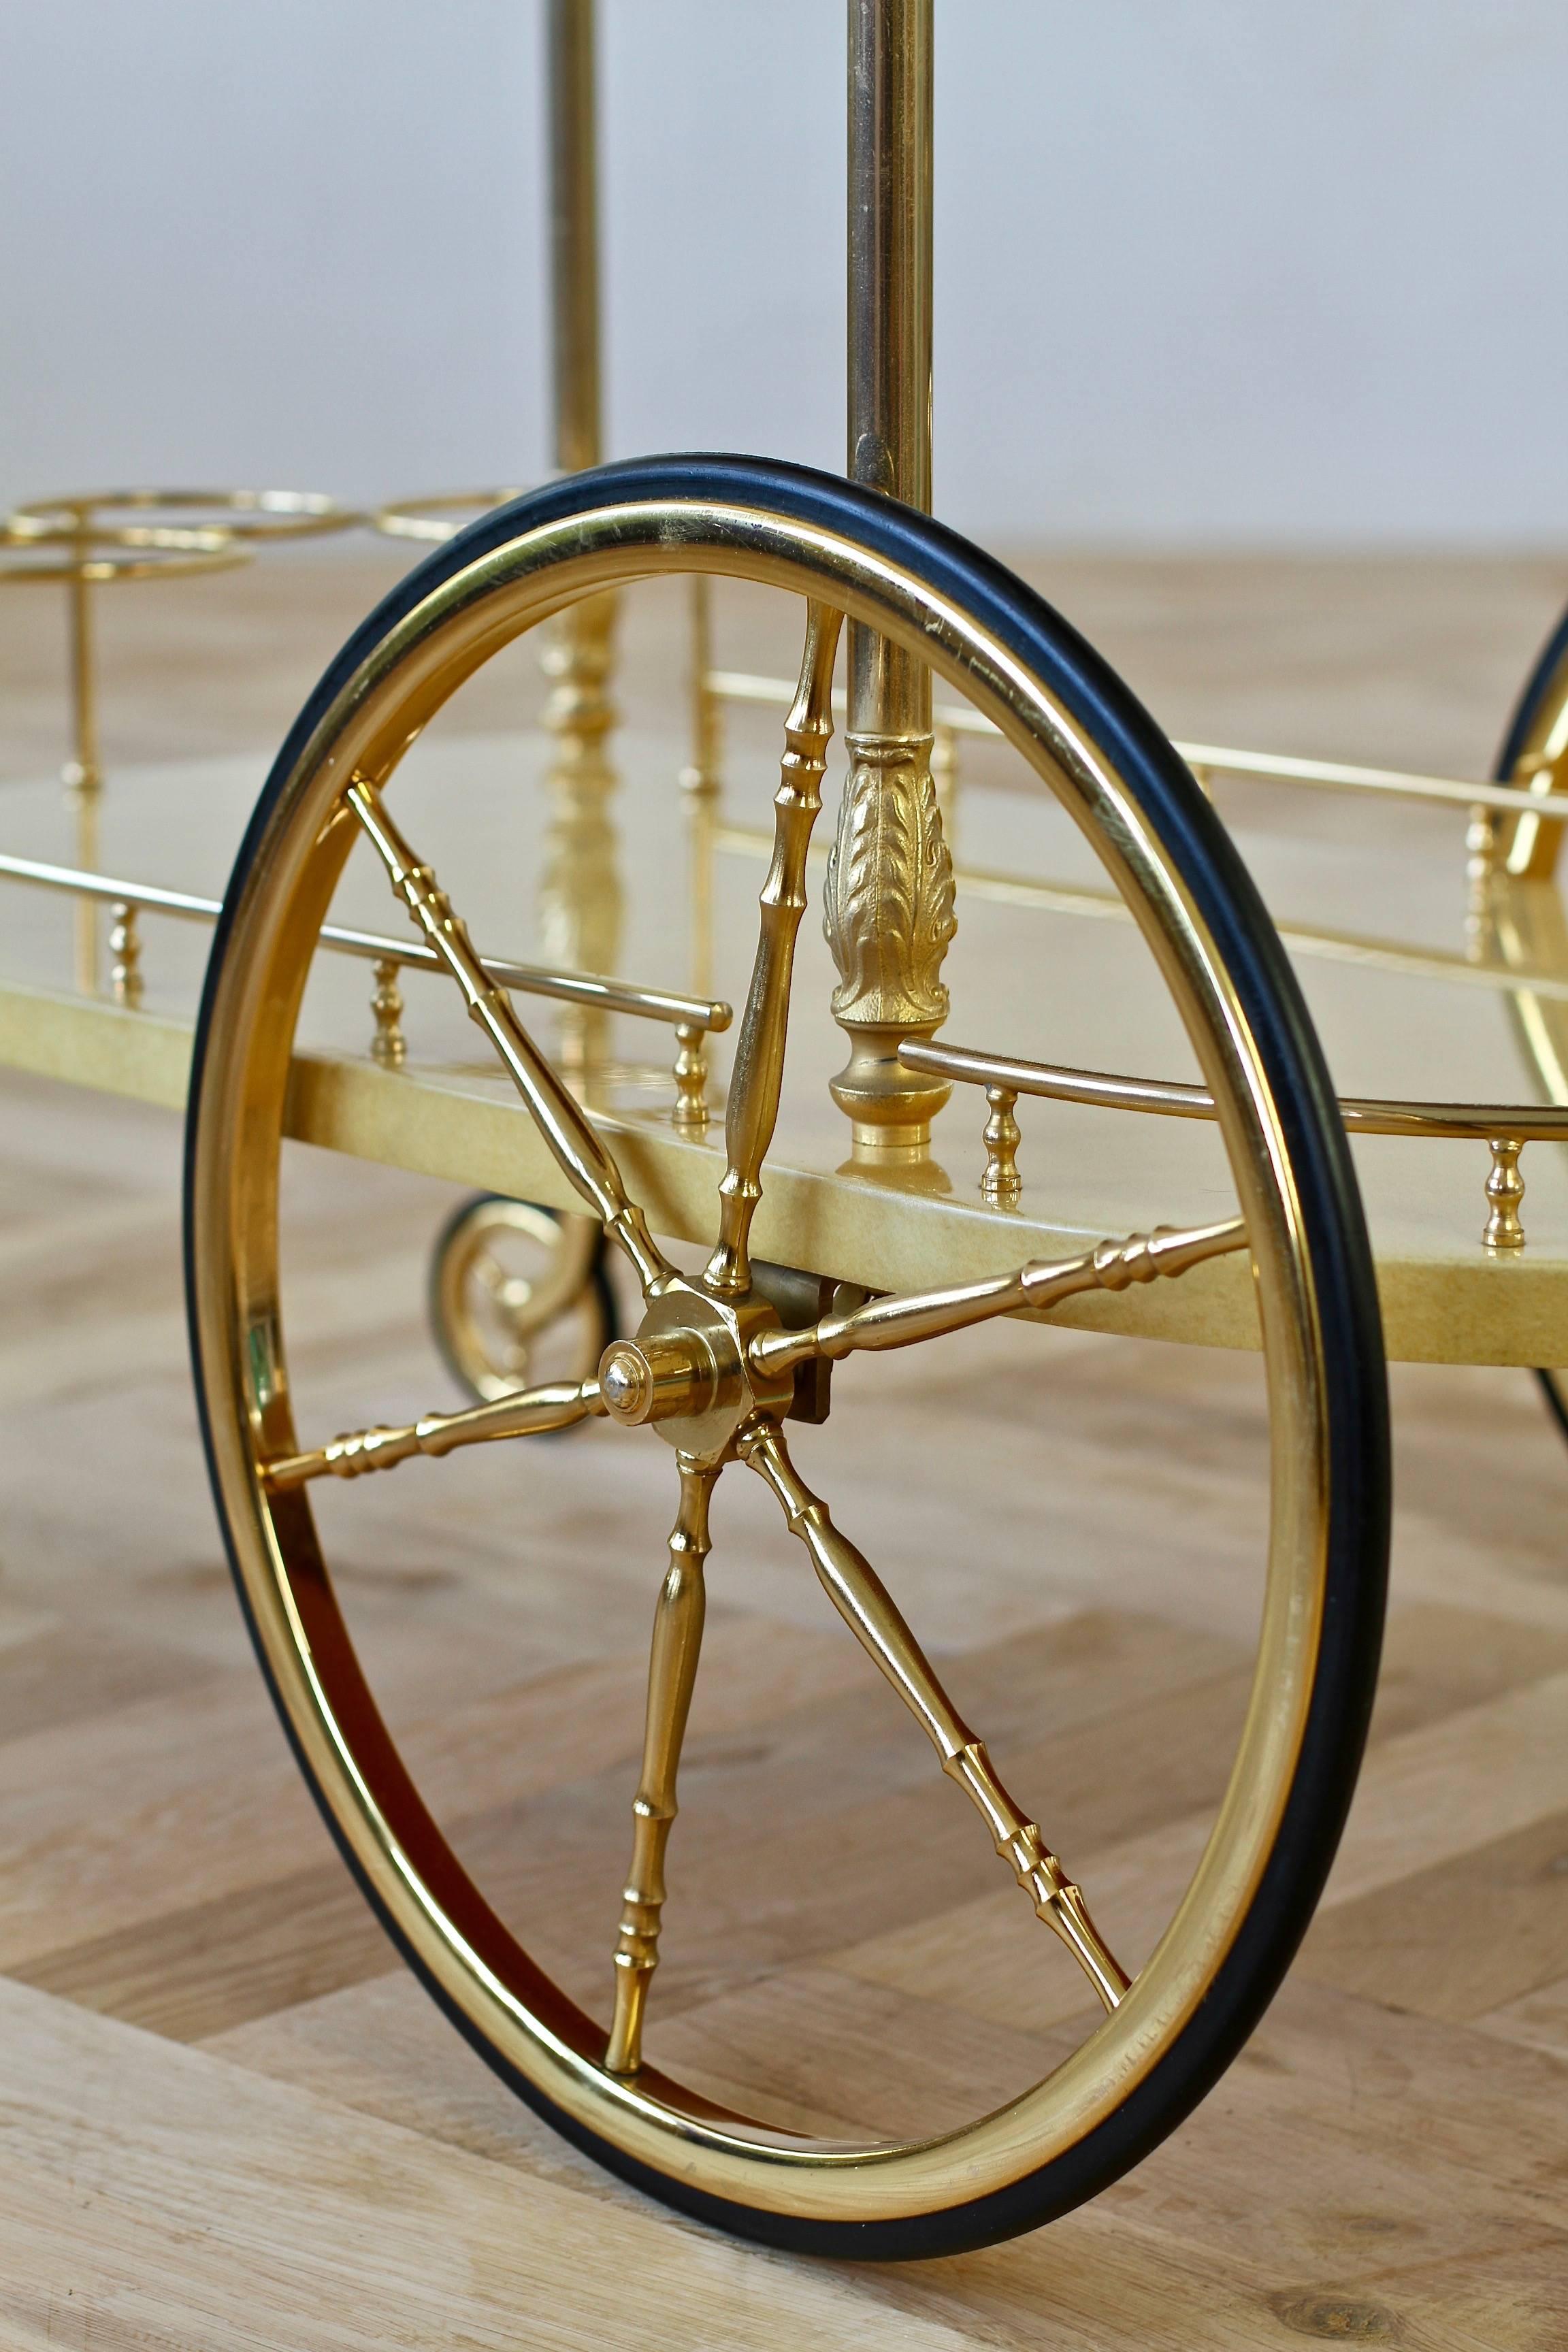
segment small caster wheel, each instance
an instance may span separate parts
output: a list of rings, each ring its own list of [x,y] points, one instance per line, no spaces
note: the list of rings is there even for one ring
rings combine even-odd
[[[605,1240],[597,1221],[485,1192],[464,1203],[443,1228],[433,1250],[428,1293],[431,1325],[439,1352],[456,1381],[478,1402],[494,1402],[540,1380],[581,1380],[590,1376],[618,1333],[615,1300],[605,1262]]]

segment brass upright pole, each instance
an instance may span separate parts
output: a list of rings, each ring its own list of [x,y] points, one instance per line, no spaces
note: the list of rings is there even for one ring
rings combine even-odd
[[[68,801],[74,815],[75,848],[78,866],[91,871],[98,866],[100,804],[103,789],[99,749],[93,630],[92,589],[85,570],[90,551],[85,534],[71,548],[74,565],[68,586],[69,663],[74,756],[63,772]],[[97,903],[86,897],[77,901],[75,914],[76,986],[82,994],[96,994],[99,983],[99,922]]]
[[[851,1120],[857,1158],[918,1158],[929,1148],[931,1120],[951,1089],[902,1068],[896,1057],[902,1038],[931,1035],[949,1012],[940,967],[954,929],[953,881],[931,772],[932,737],[930,675],[918,661],[859,625],[847,630],[849,770],[827,877],[825,925],[840,978],[831,1006],[850,1044],[849,1062],[830,1085],[835,1100]],[[933,0],[848,0],[848,472],[858,483],[929,512],[931,490]]]
[[[599,463],[601,436],[594,0],[550,0],[549,30],[551,270],[555,465],[563,473],[582,470]]]
[[[547,779],[554,803],[546,845],[540,900],[542,950],[546,961],[568,969],[610,973],[618,968],[622,909],[615,828],[607,805],[617,780],[605,749],[616,715],[610,694],[615,599],[605,594],[574,606],[546,630],[543,666],[552,687],[542,719],[558,745]],[[565,473],[596,465],[601,457],[601,410],[594,0],[548,0],[548,58],[553,421],[555,466]],[[581,1092],[606,1060],[605,1014],[575,1008],[561,1015],[562,1060]]]

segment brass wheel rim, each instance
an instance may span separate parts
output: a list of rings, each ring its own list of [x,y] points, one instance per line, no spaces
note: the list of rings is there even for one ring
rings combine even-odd
[[[371,653],[302,744],[232,887],[205,1011],[206,1048],[194,1127],[190,1222],[195,1318],[215,1477],[258,1644],[293,1738],[357,1868],[447,2007],[563,2121],[657,2174],[737,2206],[830,2222],[879,2223],[1004,2190],[1081,2141],[1135,2092],[1198,2009],[1236,1939],[1268,1861],[1300,1754],[1321,1641],[1330,1504],[1326,1364],[1304,1229],[1288,1181],[1291,1147],[1247,1020],[1202,917],[1122,778],[1059,699],[990,629],[922,581],[914,569],[813,523],[740,501],[694,497],[610,504],[522,530],[435,586]],[[694,569],[752,580],[827,604],[916,653],[994,720],[1088,834],[1130,903],[1186,1024],[1215,1100],[1252,1250],[1270,1403],[1271,1498],[1267,1588],[1252,1692],[1230,1781],[1202,1861],[1164,1936],[1121,2004],[1054,2074],[992,2114],[921,2141],[823,2142],[724,2113],[651,2070],[623,2079],[604,2069],[605,2032],[552,1986],[485,1905],[428,1818],[376,1713],[335,1606],[302,1491],[269,1492],[258,1465],[294,1452],[276,1275],[277,1177],[284,1084],[310,950],[354,833],[335,813],[352,779],[385,786],[413,735],[494,650],[574,602],[638,579]]]

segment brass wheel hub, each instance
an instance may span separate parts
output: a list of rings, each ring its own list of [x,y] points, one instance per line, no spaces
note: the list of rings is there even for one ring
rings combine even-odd
[[[778,1314],[765,1301],[753,1297],[736,1303],[719,1298],[679,1276],[653,1300],[635,1338],[612,1344],[602,1358],[597,1377],[606,1415],[626,1428],[651,1425],[667,1443],[697,1463],[713,1463],[724,1458],[744,1422],[760,1407],[783,1412],[794,1397],[794,1371],[768,1375],[748,1361],[749,1343],[761,1330],[780,1328]]]

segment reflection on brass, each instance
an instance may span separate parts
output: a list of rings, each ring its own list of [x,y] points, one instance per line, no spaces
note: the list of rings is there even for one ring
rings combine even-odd
[[[749,1361],[759,1371],[779,1373],[818,1354],[836,1360],[856,1351],[897,1349],[1001,1316],[1028,1311],[1045,1313],[1068,1297],[1100,1287],[1114,1292],[1163,1276],[1178,1276],[1206,1259],[1247,1247],[1247,1238],[1243,1220],[1234,1219],[1200,1228],[1159,1228],[1116,1242],[1106,1240],[1068,1261],[1031,1261],[1013,1274],[915,1294],[884,1296],[847,1311],[835,1311],[801,1331],[763,1331],[749,1345]]]
[[[323,1447],[264,1462],[260,1468],[268,1486],[280,1491],[327,1475],[345,1479],[394,1466],[418,1454],[437,1457],[467,1445],[562,1429],[605,1410],[595,1380],[549,1384],[454,1412],[431,1414],[410,1425],[368,1427],[335,1437]]]
[[[615,2011],[604,2064],[610,2074],[634,2074],[640,2065],[642,2024],[651,1974],[658,1964],[660,1919],[666,1891],[663,1860],[677,1810],[677,1774],[699,1660],[705,1606],[703,1574],[709,1546],[709,1500],[719,1470],[679,1456],[680,1501],[668,1542],[669,1568],[658,1600],[650,1656],[642,1769],[634,1806],[634,1843],[615,1959]]]
[[[544,780],[552,801],[539,887],[540,937],[544,959],[557,968],[591,973],[614,970],[618,961],[623,908],[616,828],[607,805],[618,782],[605,748],[616,717],[608,689],[613,654],[614,599],[592,598],[548,624],[542,659],[552,687],[542,719],[556,746]],[[606,1020],[600,1009],[572,1009],[562,1015],[560,1035],[563,1064],[579,1086],[589,1086],[609,1057]]]
[[[140,970],[141,950],[136,907],[122,899],[111,902],[111,926],[110,933],[110,992],[113,1002],[133,1010],[141,1005],[144,986]]]
[[[689,982],[694,991],[711,992],[713,947],[713,873],[716,824],[722,787],[721,703],[711,687],[711,584],[705,575],[694,574],[690,583],[689,757],[679,776],[688,827],[690,950]],[[784,705],[793,698],[786,682]]]
[[[983,1746],[962,1721],[889,1594],[862,1554],[832,1523],[826,1506],[797,1476],[777,1423],[760,1416],[739,1439],[742,1457],[764,1479],[783,1506],[790,1529],[805,1546],[823,1585],[846,1622],[931,1739],[946,1773],[959,1783],[984,1818],[998,1853],[1007,1862],[1040,1918],[1054,1929],[1079,1959],[1108,2010],[1115,2008],[1131,1982],[1093,1927],[1079,1888],[1070,1882],[1036,1825],[1027,1821],[1005,1791]]]
[[[1488,1138],[1492,1164],[1485,1188],[1490,1210],[1482,1236],[1484,1246],[1496,1253],[1521,1250],[1526,1239],[1519,1212],[1526,1189],[1519,1166],[1523,1140],[1517,1139]]]
[[[345,795],[385,866],[396,895],[463,992],[470,1018],[487,1033],[558,1163],[631,1260],[647,1296],[672,1273],[652,1239],[642,1213],[627,1199],[618,1169],[606,1147],[519,1021],[509,1001],[474,950],[465,929],[427,867],[420,865],[389,816],[375,785],[357,777]]]
[[[956,738],[952,727],[940,721],[933,726],[932,746],[930,765],[942,835],[951,857],[957,855],[957,813],[959,777]]]
[[[374,986],[371,1001],[374,1027],[371,1045],[372,1058],[384,1068],[402,1068],[406,1059],[406,1042],[400,1024],[405,1004],[398,985],[399,962],[390,958],[376,961],[374,969]]]
[[[829,693],[843,616],[823,604],[811,603],[808,614],[798,690],[786,720],[780,783],[775,798],[774,855],[760,897],[760,936],[732,1068],[726,1120],[727,1171],[720,1187],[720,1235],[704,1276],[709,1286],[724,1296],[743,1293],[749,1286],[748,1234],[761,1191],[760,1173],[775,1127],[783,1074],[795,946],[805,905],[806,858],[832,729]]]
[[[985,1090],[989,1114],[983,1133],[987,1157],[980,1189],[984,1199],[1003,1206],[1015,1204],[1022,1194],[1022,1179],[1016,1160],[1022,1135],[1015,1114],[1016,1091],[1003,1086],[991,1086]]]

